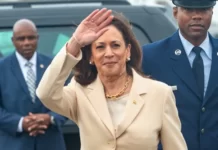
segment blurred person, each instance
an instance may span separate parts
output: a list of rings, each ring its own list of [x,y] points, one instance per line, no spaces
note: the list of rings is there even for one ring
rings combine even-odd
[[[123,16],[116,14],[114,17],[111,10],[103,9],[94,11],[82,21],[68,42],[55,57],[47,69],[41,80],[36,92],[43,104],[53,111],[61,114],[73,120],[78,126],[80,130],[81,146],[81,150],[105,150],[109,149],[124,150],[134,150],[156,149],[160,139],[163,144],[164,150],[186,150],[187,148],[180,130],[180,121],[178,117],[174,96],[171,88],[165,84],[148,78],[141,75],[141,64],[142,56],[140,47],[135,37],[127,20]],[[64,83],[73,68],[75,72],[74,76],[68,86],[64,86]]]
[[[166,83],[171,86],[174,91],[175,97],[180,119],[182,124],[182,132],[187,144],[189,150],[218,150],[218,85],[218,40],[211,36],[208,32],[210,26],[213,13],[213,8],[216,4],[216,0],[173,0],[173,3],[177,6],[173,8],[174,16],[178,23],[179,28],[178,31],[168,38],[149,44],[143,45],[143,70],[146,75],[150,75],[152,78]]]
[[[36,88],[45,70],[50,63],[51,59],[37,52],[36,53],[38,38],[39,38],[35,24],[31,20],[25,19],[21,19],[16,22],[13,27],[13,34],[12,41],[16,49],[15,53],[9,56],[3,58],[0,62],[0,68],[1,72],[0,77],[0,149],[3,150],[65,150],[65,146],[63,136],[61,130],[61,126],[68,119],[51,111],[44,106],[43,105],[35,94]]]

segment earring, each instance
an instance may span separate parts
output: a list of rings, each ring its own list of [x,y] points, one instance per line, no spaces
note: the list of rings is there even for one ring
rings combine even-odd
[[[129,56],[127,59],[127,61],[130,61],[131,60]]]
[[[89,64],[92,65],[92,62],[90,60]]]

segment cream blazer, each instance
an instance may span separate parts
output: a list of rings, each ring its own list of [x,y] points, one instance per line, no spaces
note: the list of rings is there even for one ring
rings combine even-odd
[[[171,88],[163,83],[142,77],[133,70],[133,82],[129,97],[131,97],[127,103],[124,118],[119,125],[116,131],[112,123],[112,120],[109,113],[102,83],[98,77],[94,82],[87,86],[82,86],[73,79],[69,85],[64,87],[64,83],[75,65],[79,62],[82,57],[82,53],[76,58],[66,52],[65,46],[61,50],[56,56],[44,74],[36,92],[43,104],[51,110],[69,118],[77,124],[80,130],[81,146],[81,150],[157,150],[158,144],[161,140],[164,150],[187,150],[186,144],[181,133],[181,124],[179,119],[174,96]]]

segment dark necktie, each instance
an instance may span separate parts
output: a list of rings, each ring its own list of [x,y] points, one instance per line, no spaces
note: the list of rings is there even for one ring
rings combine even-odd
[[[191,50],[196,54],[196,56],[193,62],[192,68],[194,76],[196,80],[197,84],[199,88],[200,94],[201,92],[202,98],[204,95],[204,69],[203,60],[200,54],[202,50],[203,49],[199,47],[195,47]]]

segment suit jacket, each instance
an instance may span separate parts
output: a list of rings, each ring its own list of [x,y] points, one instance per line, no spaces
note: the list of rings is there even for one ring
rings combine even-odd
[[[105,150],[109,149],[124,150],[156,150],[160,139],[162,140],[164,149],[167,150],[186,150],[186,145],[180,131],[180,124],[172,90],[170,87],[163,83],[142,77],[133,70],[133,82],[126,108],[125,113],[126,114],[123,120],[115,130],[109,113],[104,93],[104,89],[99,77],[92,83],[87,86],[82,86],[73,79],[69,85],[65,87],[62,87],[71,70],[82,57],[81,52],[78,58],[76,58],[66,52],[65,46],[56,56],[46,71],[37,89],[37,94],[44,105],[54,111],[70,118],[78,125],[80,130],[81,146],[81,150]]]
[[[218,149],[218,82],[218,40],[209,35],[213,50],[212,55],[212,63],[209,81],[207,90],[206,95],[204,99],[202,99],[198,90],[194,76],[188,59],[180,39],[178,32],[172,35],[172,36],[160,41],[150,44],[143,46],[143,69],[145,74],[149,75],[153,78],[162,81],[175,88],[174,95],[175,93],[177,107],[179,112],[179,116],[182,124],[182,132],[187,143],[189,150],[214,150]],[[177,54],[179,50],[181,53]]]
[[[65,150],[64,140],[62,135],[60,126],[63,125],[67,118],[66,118],[51,111],[44,106],[37,97],[36,102],[33,104],[29,93],[27,85],[24,78],[17,59],[15,53],[3,59],[0,62],[0,71],[1,69],[0,78],[0,150]],[[54,116],[55,124],[57,125],[50,125],[46,131],[44,135],[40,135],[35,137],[30,137],[27,132],[18,133],[17,131],[19,122],[22,116],[26,116],[29,112],[36,113],[47,113]],[[41,54],[37,53],[37,79],[36,84],[37,86],[45,70],[50,63],[51,59]]]

